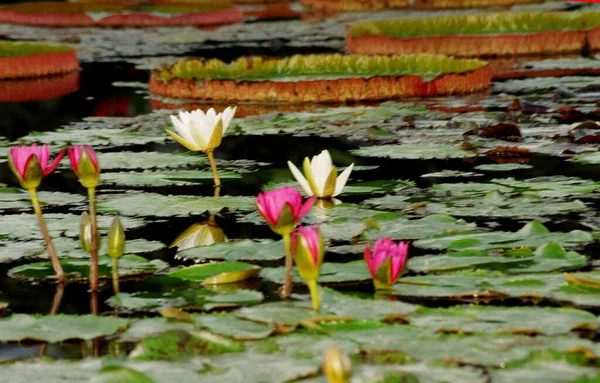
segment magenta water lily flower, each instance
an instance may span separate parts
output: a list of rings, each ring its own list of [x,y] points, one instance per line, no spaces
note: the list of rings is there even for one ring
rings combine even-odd
[[[98,185],[100,169],[96,155],[92,148],[88,145],[84,145],[80,146],[73,146],[68,148],[68,153],[73,171],[74,171],[83,186],[87,188],[94,188]]]
[[[407,260],[409,243],[405,242],[394,243],[389,237],[385,239],[378,239],[375,244],[372,252],[369,244],[367,244],[364,254],[365,261],[372,276],[374,285],[376,289],[390,289],[400,276]]]
[[[276,189],[259,194],[256,200],[256,205],[259,212],[265,219],[268,223],[272,230],[279,234],[290,234],[294,228],[308,212],[312,206],[315,197],[310,197],[307,201],[303,203],[301,193],[293,187],[284,187],[280,189]]]
[[[58,165],[64,154],[64,150],[59,153],[53,162],[49,164],[50,156],[50,147],[46,144],[39,146],[33,144],[30,146],[15,146],[10,148],[9,165],[17,177],[24,188],[29,190],[37,188],[41,182],[42,178],[51,173]]]

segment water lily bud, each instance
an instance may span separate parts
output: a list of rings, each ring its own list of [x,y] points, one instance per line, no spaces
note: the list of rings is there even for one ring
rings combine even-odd
[[[365,249],[364,258],[367,266],[372,276],[374,285],[376,289],[390,289],[400,276],[408,258],[408,252],[409,242],[400,242],[396,244],[389,238],[384,239],[378,239],[375,244],[372,253],[369,243]]]
[[[71,163],[72,168],[83,186],[87,188],[95,188],[99,182],[99,174],[100,170],[97,158],[92,148],[86,144],[82,146],[76,146],[68,148],[68,153]]]
[[[9,166],[17,177],[22,187],[29,190],[37,188],[40,184],[43,177],[51,173],[58,165],[64,154],[64,150],[60,152],[52,163],[49,165],[50,147],[46,144],[39,146],[33,144],[30,146],[15,146],[10,148],[9,155]]]
[[[125,236],[123,228],[120,219],[118,215],[116,215],[112,223],[108,234],[107,241],[107,250],[109,255],[113,258],[117,258],[121,257],[124,253],[125,243]]]
[[[280,189],[276,189],[262,193],[257,196],[256,203],[257,210],[265,219],[273,231],[283,235],[291,233],[295,227],[308,212],[312,206],[315,197],[309,198],[306,202],[302,203],[302,197],[300,192],[291,187],[284,187]]]
[[[317,279],[322,265],[325,251],[325,243],[321,232],[317,225],[305,227],[303,226],[298,227],[292,234],[292,251],[297,268],[302,278],[309,281]]]
[[[326,353],[323,365],[323,372],[328,382],[329,383],[349,383],[353,374],[351,362],[347,355],[336,346],[330,346]]]
[[[86,211],[81,214],[80,229],[80,240],[82,248],[85,252],[90,253],[92,245],[92,233],[91,220],[89,215]]]

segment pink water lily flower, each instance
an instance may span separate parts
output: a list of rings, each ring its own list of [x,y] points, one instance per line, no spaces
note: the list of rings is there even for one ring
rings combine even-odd
[[[374,285],[376,289],[390,289],[400,276],[407,260],[409,243],[407,242],[400,242],[396,244],[389,238],[385,239],[378,239],[375,244],[372,252],[369,244],[365,247],[364,258],[368,268],[373,278]]]
[[[59,153],[53,162],[49,164],[50,154],[50,147],[46,144],[39,146],[33,144],[30,146],[15,146],[10,148],[9,164],[18,178],[22,186],[27,189],[35,189],[41,183],[41,179],[51,173],[58,165],[64,154],[64,149]]]
[[[73,146],[68,148],[68,153],[73,171],[74,171],[83,186],[87,188],[92,188],[96,187],[99,181],[99,174],[100,170],[98,161],[95,153],[89,145],[83,145],[79,146]]]
[[[289,234],[300,221],[308,212],[312,206],[315,197],[310,197],[307,201],[303,203],[301,193],[293,187],[284,187],[280,189],[276,189],[259,194],[256,200],[256,206],[260,214],[265,218],[272,230],[279,234]]]

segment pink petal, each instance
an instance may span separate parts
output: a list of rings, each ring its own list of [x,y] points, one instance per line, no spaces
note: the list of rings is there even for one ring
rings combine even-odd
[[[49,174],[53,171],[55,170],[59,163],[62,159],[65,153],[65,149],[61,150],[55,159],[50,166],[49,166],[44,169],[43,167],[43,176],[45,176]]]
[[[88,154],[97,172],[99,169],[99,164],[97,158],[97,157],[94,151],[89,145],[85,145],[84,147]]]
[[[295,221],[298,222],[310,211],[314,202],[315,197],[311,195],[307,200],[300,208],[298,212],[295,216]]]
[[[376,268],[373,267],[373,261],[370,250],[370,244],[367,244],[365,248],[364,254],[364,258],[367,265],[369,271],[374,278],[375,274]]]
[[[33,151],[37,156],[42,169],[43,170],[46,168],[49,160],[50,154],[50,149],[48,145],[47,144],[41,145],[43,146],[39,148],[35,148],[35,144],[33,144],[32,147]]]

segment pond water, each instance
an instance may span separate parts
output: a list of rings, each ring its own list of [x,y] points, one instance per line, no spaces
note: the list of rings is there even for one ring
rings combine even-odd
[[[169,115],[191,104],[222,109],[227,105],[171,100],[149,94],[150,71],[189,56],[232,60],[252,53],[284,57],[298,53],[342,53],[345,22],[387,14],[347,14],[324,20],[289,20],[255,21],[208,31],[190,27],[134,29],[68,28],[62,29],[0,25],[0,34],[12,39],[42,39],[75,43],[82,63],[77,91],[53,99],[0,103],[0,263],[0,375],[2,382],[47,381],[81,381],[160,382],[174,379],[233,382],[268,381],[325,381],[320,367],[328,347],[334,344],[351,357],[357,382],[386,381],[429,382],[594,381],[598,379],[600,288],[598,265],[600,158],[598,154],[600,108],[598,56],[514,59],[521,69],[583,67],[582,73],[559,77],[519,77],[494,81],[489,90],[470,95],[333,105],[242,104],[215,155],[223,184],[216,198],[208,160],[202,153],[190,153],[168,137]],[[52,144],[53,153],[69,144],[89,144],[97,151],[102,171],[97,194],[100,232],[104,238],[113,214],[120,212],[126,231],[128,256],[121,261],[121,293],[115,297],[109,277],[102,280],[97,297],[99,316],[91,317],[85,254],[78,243],[79,215],[87,209],[86,192],[64,160],[54,173],[45,178],[39,190],[49,228],[60,256],[78,278],[61,289],[47,279],[52,274],[30,202],[7,165],[8,146],[35,142]],[[322,313],[311,311],[308,290],[297,274],[291,301],[283,301],[277,293],[283,279],[283,243],[256,211],[254,199],[258,192],[284,186],[299,187],[288,168],[287,161],[297,164],[327,148],[339,170],[356,164],[338,205],[316,204],[302,223],[319,223],[327,245],[321,277]],[[366,245],[386,237],[410,242],[409,260],[400,281],[388,292],[375,291],[362,257]],[[262,268],[255,277],[232,284],[210,285],[177,274],[191,265],[225,261],[248,263]],[[225,233],[229,242],[183,249],[169,247],[187,228],[207,228]],[[522,9],[563,9],[561,2],[549,2]],[[104,258],[100,275],[109,276],[108,261]],[[420,16],[444,13],[425,11]]]

